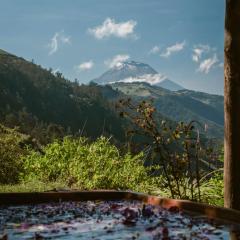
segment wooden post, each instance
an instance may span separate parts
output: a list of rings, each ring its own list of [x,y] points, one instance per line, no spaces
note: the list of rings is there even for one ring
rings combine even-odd
[[[225,80],[225,88],[224,93],[225,97],[224,104],[225,112],[224,116],[225,120],[224,155],[224,203],[225,207],[227,207],[240,210],[240,0],[226,0],[225,32],[225,46],[224,50],[225,58],[224,70]]]

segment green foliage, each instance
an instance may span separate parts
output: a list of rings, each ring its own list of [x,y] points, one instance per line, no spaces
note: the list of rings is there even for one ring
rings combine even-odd
[[[27,149],[24,148],[25,143],[28,141],[28,136],[18,133],[15,129],[11,129],[7,128],[2,125],[0,125],[0,183],[3,184],[10,184],[17,183],[19,180],[19,172],[20,174],[22,168],[22,164],[21,157],[27,154]]]
[[[57,182],[48,182],[48,183],[36,180],[30,180],[32,181],[25,182],[21,182],[17,184],[8,184],[0,185],[0,193],[11,192],[38,192],[54,190],[70,190],[66,185],[65,183]]]
[[[149,183],[147,168],[144,167],[142,159],[144,154],[140,153],[134,157],[130,154],[121,155],[118,149],[110,143],[109,139],[102,137],[98,139],[94,142],[90,143],[84,138],[74,139],[66,136],[63,141],[56,141],[46,146],[43,150],[43,154],[33,151],[28,156],[23,159],[24,165],[24,173],[22,176],[23,180],[27,181],[31,179],[37,179],[44,182],[55,181],[65,182],[70,186],[74,185],[82,189],[129,189],[139,191],[143,191]]]
[[[220,168],[216,170],[212,172],[211,172],[201,179],[201,191],[206,194],[204,194],[205,198],[204,201],[213,205],[222,206],[224,206],[224,185],[223,168]],[[219,161],[223,164],[224,160],[224,151],[223,146],[218,157]]]
[[[223,169],[219,169],[218,171],[212,173],[211,177],[208,179],[202,179],[201,184],[201,190],[204,194],[204,202],[206,202],[213,205],[222,206],[224,205],[224,188],[223,173]]]
[[[28,136],[19,133],[14,129],[9,129],[0,125],[0,152],[1,156],[0,167],[0,192],[46,191],[55,188],[62,188],[66,189],[66,187],[91,190],[92,189],[117,189],[138,191],[168,197],[172,197],[166,177],[162,174],[159,175],[161,166],[155,165],[149,167],[143,166],[147,156],[142,153],[133,156],[129,153],[121,154],[117,147],[111,144],[109,139],[102,137],[93,142],[89,142],[87,138],[79,138],[65,137],[62,141],[56,140],[44,147],[41,151],[33,150],[29,150],[32,143]],[[215,205],[223,206],[223,174],[221,170],[212,172],[203,177],[199,182],[199,186],[201,193],[201,201]],[[193,196],[193,199],[198,199],[199,189],[196,181],[191,181],[188,176],[181,177],[181,183],[178,187],[180,192],[186,192],[181,198],[186,198],[186,196]],[[177,186],[173,180],[173,188],[176,192]],[[174,137],[179,138],[175,132]]]

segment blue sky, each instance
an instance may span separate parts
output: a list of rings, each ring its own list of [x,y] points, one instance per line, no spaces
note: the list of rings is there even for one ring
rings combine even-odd
[[[101,0],[40,0],[36,1],[30,0],[0,0],[1,5],[0,24],[1,31],[0,38],[0,48],[8,51],[29,60],[33,59],[36,63],[48,68],[61,71],[66,77],[72,80],[76,78],[81,82],[85,83],[100,75],[110,67],[114,61],[128,59],[147,63],[160,73],[187,88],[202,91],[219,94],[223,94],[223,66],[224,10],[225,5],[224,0]]]

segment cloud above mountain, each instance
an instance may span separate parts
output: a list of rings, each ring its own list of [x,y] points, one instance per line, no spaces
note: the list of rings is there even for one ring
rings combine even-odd
[[[206,59],[201,62],[199,67],[198,70],[198,71],[203,73],[208,74],[213,67],[219,62],[219,60],[216,54],[215,54],[211,57]]]
[[[107,18],[102,24],[93,28],[89,28],[88,31],[91,35],[92,34],[95,38],[100,39],[111,37],[123,38],[127,38],[131,37],[136,38],[136,34],[134,32],[137,22],[133,20],[131,20],[123,22],[118,22],[120,23],[115,22],[115,20],[111,18]]]
[[[219,60],[217,54],[217,49],[209,46],[210,45],[199,44],[197,45],[195,45],[192,50],[192,61],[198,64],[198,67],[196,71],[199,72],[206,74],[208,74],[213,68],[217,67],[221,67],[222,65]]]
[[[106,66],[108,66],[110,68],[119,67],[123,64],[122,63],[130,59],[130,56],[127,54],[120,54],[115,56],[111,59],[109,59],[104,62]]]
[[[77,66],[76,67],[77,70],[81,72],[82,71],[87,71],[93,68],[94,64],[95,63],[91,60],[89,61],[87,61],[82,63]]]
[[[209,52],[211,49],[209,45],[204,45],[201,44],[197,45],[193,47],[193,51],[192,60],[195,62],[199,62],[203,55]]]
[[[123,79],[117,82],[131,83],[136,82],[145,82],[150,84],[153,85],[157,84],[161,82],[166,79],[168,78],[165,75],[161,74],[144,74],[144,75],[136,77],[131,77]]]
[[[55,53],[59,50],[60,45],[69,44],[71,44],[71,38],[70,36],[66,36],[63,30],[59,32],[56,32],[52,38],[51,39],[49,44],[48,45],[49,51],[49,55],[51,55]]]
[[[167,58],[171,56],[173,54],[181,51],[185,48],[186,44],[186,41],[182,41],[184,42],[177,43],[166,48],[164,52],[159,55],[162,57]]]

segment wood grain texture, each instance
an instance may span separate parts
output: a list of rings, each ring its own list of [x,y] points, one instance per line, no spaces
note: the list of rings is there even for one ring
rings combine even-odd
[[[225,62],[224,71],[225,79],[224,83],[225,87],[224,94],[225,98],[224,105],[225,115],[224,113],[225,123],[225,127],[224,131],[225,135],[224,140],[224,176],[225,186],[224,193],[225,207],[227,207],[240,210],[240,26],[240,0],[226,0],[225,32],[225,46],[224,50],[225,58]]]

